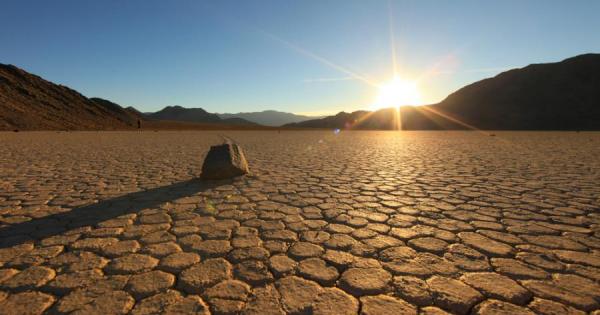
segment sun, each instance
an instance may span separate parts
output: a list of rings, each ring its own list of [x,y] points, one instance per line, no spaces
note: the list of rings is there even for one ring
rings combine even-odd
[[[374,110],[393,107],[398,108],[402,106],[417,106],[422,104],[421,95],[417,83],[414,81],[406,80],[399,77],[394,77],[392,80],[384,84],[380,85],[378,95],[376,100],[372,107]]]

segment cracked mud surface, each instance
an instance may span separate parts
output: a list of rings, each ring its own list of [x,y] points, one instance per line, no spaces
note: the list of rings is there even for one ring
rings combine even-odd
[[[220,132],[46,132],[0,133],[0,313],[153,314],[280,314],[291,313],[336,314],[499,314],[599,314],[600,301],[600,133],[498,133],[496,138],[473,132],[343,132],[338,135],[325,131],[223,132],[243,146],[253,175],[229,181],[199,181],[201,162],[210,145],[221,143]]]

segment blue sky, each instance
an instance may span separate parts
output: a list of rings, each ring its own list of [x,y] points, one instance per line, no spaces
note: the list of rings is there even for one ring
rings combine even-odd
[[[581,53],[600,52],[600,1],[377,1],[350,0],[330,1],[262,1],[109,1],[63,0],[51,1],[3,0],[0,12],[0,62],[13,64],[54,82],[69,86],[90,97],[97,96],[145,111],[155,111],[169,104],[203,108],[212,112],[231,112],[275,109],[299,113],[332,113],[370,107],[377,94],[377,88],[355,79],[340,67],[380,83],[391,79],[393,72],[390,42],[390,15],[399,74],[406,79],[420,78],[419,87],[425,103],[434,103],[466,84],[495,75],[505,69],[535,63],[558,61]]]

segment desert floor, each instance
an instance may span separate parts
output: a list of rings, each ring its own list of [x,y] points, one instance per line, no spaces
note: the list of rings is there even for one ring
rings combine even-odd
[[[289,313],[340,314],[440,314],[449,313],[574,314],[597,311],[600,306],[600,133],[550,132],[497,132],[495,138],[479,132],[411,132],[233,131],[147,132],[0,132],[0,314],[14,314],[46,312],[92,314],[216,313],[278,314]],[[230,181],[198,181],[203,158],[210,145],[221,143],[221,133],[230,137],[244,148],[253,174]]]

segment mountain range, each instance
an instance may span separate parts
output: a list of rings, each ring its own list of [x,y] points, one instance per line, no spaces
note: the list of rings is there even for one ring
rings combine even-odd
[[[324,116],[306,116],[272,110],[267,110],[259,112],[250,112],[231,114],[233,113],[224,113],[220,114],[210,113],[201,108],[188,108],[177,106],[168,106],[156,112],[152,112],[144,113],[144,117],[148,119],[208,123],[223,123],[235,125],[258,125],[275,127],[290,123],[301,122],[307,120],[322,118]]]
[[[232,114],[230,113],[216,114],[220,117],[224,119],[235,118],[239,118],[256,123],[261,125],[268,126],[279,126],[291,123],[295,123],[310,120],[323,118],[325,116],[311,116],[299,115],[291,113],[272,110],[264,110],[266,111],[254,112],[243,112]]]
[[[365,111],[358,111],[350,113],[341,112],[333,116],[286,125],[287,127],[304,128],[395,129],[399,121],[403,130],[455,129],[520,130],[600,130],[600,54],[584,54],[555,63],[535,64],[501,73],[494,77],[482,80],[466,86],[451,94],[438,104],[415,107],[401,107],[398,116],[393,109],[384,109],[373,112]]]
[[[91,130],[136,129],[139,120],[143,127],[158,129],[269,129],[261,124],[270,126],[299,121],[304,117],[285,112],[266,111],[258,113],[223,114],[219,115],[208,112],[201,108],[186,108],[179,106],[167,106],[161,110],[151,113],[143,113],[132,107],[124,107],[108,100],[96,97],[88,98],[74,90],[62,85],[55,84],[15,66],[0,64],[0,130]],[[305,117],[306,120],[316,117]]]
[[[210,113],[201,108],[185,108],[177,105],[175,106],[168,106],[159,111],[151,113],[145,113],[144,116],[147,119],[158,120],[181,121],[185,122],[206,123],[228,124],[235,125],[257,125],[257,123],[237,117],[223,118],[216,114]]]
[[[135,129],[138,125],[138,121],[145,127],[155,129],[263,129],[267,128],[255,123],[238,118],[221,119],[218,115],[209,113],[201,109],[190,109],[179,106],[168,106],[158,112],[145,114],[132,107],[124,107],[108,100],[96,97],[88,98],[76,91],[65,86],[53,83],[12,65],[0,64],[0,130],[112,130]]]
[[[0,64],[0,130],[104,130],[137,128],[138,120],[151,129],[260,129],[283,124],[290,128],[389,129],[401,128],[407,130],[444,129],[531,130],[600,130],[600,54],[585,54],[554,63],[534,64],[518,69],[510,70],[466,86],[451,94],[440,103],[415,107],[401,107],[399,112],[393,109],[370,111],[341,112],[333,116],[321,117],[302,116],[284,112],[270,111],[230,114],[214,114],[199,108],[186,108],[179,106],[168,106],[154,113],[142,113],[131,107],[125,107],[102,98],[89,98],[65,86],[56,84],[11,65]]]

